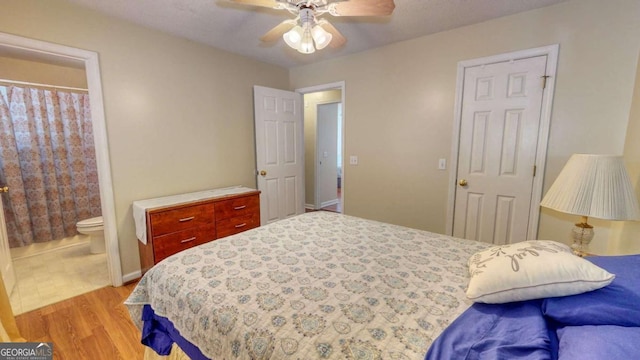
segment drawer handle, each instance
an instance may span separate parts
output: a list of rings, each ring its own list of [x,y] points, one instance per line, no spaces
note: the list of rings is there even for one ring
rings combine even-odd
[[[235,228],[241,228],[246,226],[247,225],[246,223],[242,223],[242,224],[235,225]]]
[[[234,210],[241,210],[247,207],[248,206],[244,205],[242,206],[234,207]]]
[[[196,240],[196,237],[193,237],[179,241],[182,243],[186,243]]]
[[[196,216],[192,216],[190,217],[179,219],[179,222],[184,222],[193,220],[195,217]]]

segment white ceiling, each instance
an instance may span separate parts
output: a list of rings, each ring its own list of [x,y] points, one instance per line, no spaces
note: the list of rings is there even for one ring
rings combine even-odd
[[[237,4],[225,0],[67,0],[73,3],[119,18],[252,58],[289,68],[361,51],[399,41],[410,39],[562,2],[567,0],[395,0],[396,7],[392,15],[387,17],[335,17],[324,15],[347,39],[347,45],[338,49],[326,48],[309,55],[303,55],[288,47],[282,40],[269,44],[262,44],[259,39],[266,32],[284,20],[293,16],[286,11]]]

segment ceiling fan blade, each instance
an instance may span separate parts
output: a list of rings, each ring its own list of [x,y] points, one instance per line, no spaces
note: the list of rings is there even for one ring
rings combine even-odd
[[[394,0],[349,0],[332,4],[333,9],[330,13],[335,16],[382,16],[391,15],[395,7]]]
[[[257,6],[272,8],[278,7],[279,3],[275,0],[228,0],[235,3]]]
[[[296,25],[296,21],[290,19],[282,22],[270,30],[264,35],[260,39],[261,41],[266,42],[271,42],[279,39],[286,32],[292,28]]]
[[[326,21],[322,21],[321,25],[327,32],[331,33],[332,37],[332,39],[328,46],[332,47],[333,48],[338,48],[344,45],[347,41],[345,37],[330,23]]]

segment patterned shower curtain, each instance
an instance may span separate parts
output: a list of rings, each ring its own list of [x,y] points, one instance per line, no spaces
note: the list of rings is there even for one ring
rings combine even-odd
[[[0,85],[0,184],[6,184],[10,189],[3,197],[10,247],[17,247],[64,238],[76,234],[76,223],[80,220],[101,215],[101,207],[88,94]]]

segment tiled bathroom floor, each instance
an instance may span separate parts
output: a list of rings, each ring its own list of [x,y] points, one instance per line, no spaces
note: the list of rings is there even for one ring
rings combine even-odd
[[[17,280],[16,286],[11,294],[10,299],[14,314],[20,314],[88,292],[110,285],[107,263],[106,254],[89,254],[89,241],[81,240],[74,245],[37,255],[28,255],[13,259]]]

